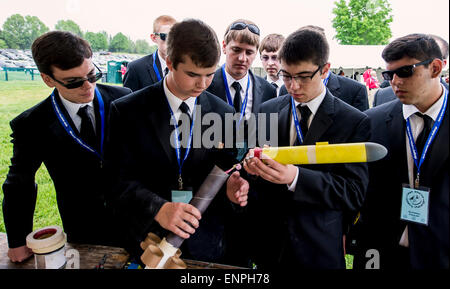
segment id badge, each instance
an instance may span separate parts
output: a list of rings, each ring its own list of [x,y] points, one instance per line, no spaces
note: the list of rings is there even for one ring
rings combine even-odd
[[[171,193],[172,202],[178,202],[185,203],[189,203],[192,198],[192,190],[172,190]]]
[[[409,184],[403,184],[402,195],[401,214],[400,219],[403,220],[420,224],[428,225],[429,205],[429,200],[430,188],[425,187],[413,188],[410,187]]]

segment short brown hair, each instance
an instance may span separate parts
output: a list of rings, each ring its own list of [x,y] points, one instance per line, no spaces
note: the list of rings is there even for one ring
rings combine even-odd
[[[173,63],[173,67],[176,69],[177,65],[184,62],[184,56],[189,56],[193,63],[199,67],[205,68],[217,65],[220,57],[221,51],[220,45],[216,34],[212,28],[200,20],[196,19],[187,19],[173,25],[168,35],[167,42],[167,58]]]
[[[158,31],[161,25],[168,25],[176,23],[176,19],[171,16],[167,15],[161,15],[154,20],[153,25],[153,33],[158,32],[160,31]]]
[[[262,39],[259,49],[259,51],[261,54],[264,50],[268,52],[274,52],[278,51],[281,47],[284,40],[285,39],[283,35],[279,34],[270,34],[265,37]]]
[[[410,34],[405,36],[398,38],[394,40],[385,47],[382,53],[382,57],[387,63],[394,61],[402,59],[404,57],[414,58],[418,60],[423,61],[436,58],[443,60],[441,50],[435,39],[429,35],[423,34]],[[425,65],[426,68],[429,65]]]
[[[289,65],[298,63],[304,61],[309,61],[316,65],[321,66],[328,62],[329,52],[329,45],[324,34],[315,29],[304,29],[300,28],[288,36],[284,42],[283,45],[278,54],[279,59],[284,61]]]
[[[39,71],[53,77],[52,66],[54,66],[62,70],[68,70],[80,66],[84,61],[84,60],[92,57],[92,51],[88,42],[80,37],[70,32],[64,31],[50,31],[38,37],[32,44],[32,55],[37,67]]]
[[[255,23],[249,20],[241,19],[240,19],[233,21],[227,28],[224,37],[225,44],[227,44],[232,40],[242,43],[244,43],[255,46],[257,50],[259,47],[259,42],[260,38],[259,35],[255,34],[248,30],[248,28],[241,30],[230,30],[231,26],[235,23],[240,22],[247,24],[257,25]]]

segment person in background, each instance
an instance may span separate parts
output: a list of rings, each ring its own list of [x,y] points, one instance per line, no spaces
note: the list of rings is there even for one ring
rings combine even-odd
[[[269,34],[262,40],[259,49],[261,60],[263,67],[267,74],[264,78],[275,87],[277,92],[277,96],[279,96],[280,88],[282,87],[283,83],[282,79],[278,77],[278,72],[280,68],[280,63],[277,57],[278,52],[284,40],[284,36],[280,34]]]
[[[167,48],[166,39],[171,27],[177,22],[172,16],[166,15],[161,15],[154,20],[153,25],[153,32],[150,36],[152,42],[156,43],[157,49],[154,53],[133,61],[129,63],[123,81],[123,86],[130,88],[133,92],[160,81],[168,72],[166,62]]]

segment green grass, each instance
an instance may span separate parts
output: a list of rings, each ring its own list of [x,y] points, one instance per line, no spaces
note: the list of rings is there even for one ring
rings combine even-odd
[[[9,123],[12,119],[25,110],[36,104],[44,99],[51,93],[52,89],[48,88],[42,81],[0,81],[0,184],[1,186],[4,182],[9,169],[10,159],[12,155],[11,130]],[[62,225],[56,202],[55,190],[51,179],[44,165],[42,165],[36,174],[35,180],[38,185],[38,194],[36,207],[34,215],[34,230],[47,226],[54,225],[62,226]],[[2,207],[0,205],[0,232],[6,232],[3,219]],[[352,269],[353,256],[346,254],[346,263],[347,269]],[[0,188],[0,201],[3,201],[3,190]]]
[[[43,100],[50,94],[51,90],[41,81],[1,81],[0,84],[0,184],[3,184],[9,169],[10,159],[12,155],[11,130],[9,123],[12,119],[25,110]],[[42,165],[36,174],[35,180],[38,185],[38,194],[34,218],[33,230],[52,225],[62,225],[56,202],[55,190],[51,179],[44,165]],[[5,232],[5,227],[3,217],[2,207],[0,205],[0,232]],[[0,188],[0,200],[3,201],[3,190]]]

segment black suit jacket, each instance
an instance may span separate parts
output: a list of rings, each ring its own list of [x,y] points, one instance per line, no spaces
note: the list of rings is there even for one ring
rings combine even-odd
[[[36,170],[44,163],[54,183],[57,202],[64,229],[70,242],[109,244],[114,244],[111,232],[113,223],[105,207],[105,197],[108,193],[104,186],[102,169],[100,159],[80,146],[74,139],[70,137],[58,120],[52,106],[50,96],[48,98],[24,112],[11,121],[13,149],[13,155],[9,172],[3,185],[4,198],[3,203],[3,212],[10,248],[26,245],[26,235],[32,231],[33,225],[33,215],[35,207],[37,192],[37,186],[34,181]],[[108,113],[112,101],[132,91],[128,89],[97,84],[105,106],[105,114]],[[76,133],[77,131],[59,98],[58,93],[55,89],[55,98],[61,110]],[[94,97],[94,105],[96,113],[97,132],[101,131],[100,126],[97,97]],[[109,124],[105,115],[105,134]]]
[[[374,97],[373,103],[373,107],[389,102],[397,98],[391,86],[387,87],[378,89],[375,94]],[[447,82],[446,84],[441,78],[441,83],[445,86],[448,91],[449,88]]]
[[[128,64],[126,73],[125,73],[123,81],[123,86],[129,88],[133,91],[136,91],[145,87],[153,84],[159,81],[157,77],[156,73],[153,67],[153,54],[151,54],[131,62]],[[158,56],[156,54],[156,59],[155,63],[158,69],[160,77],[163,77],[163,74],[160,61]]]
[[[359,242],[359,253],[355,255],[354,267],[364,269],[366,261],[365,254],[368,249],[378,249],[380,256],[380,269],[396,269],[411,267],[416,269],[431,268],[449,268],[449,190],[450,186],[449,177],[449,116],[448,105],[439,131],[427,154],[426,158],[421,168],[421,185],[431,188],[429,210],[429,226],[412,223],[408,223],[409,252],[398,244],[407,223],[400,220],[402,184],[408,182],[408,176],[406,146],[406,124],[402,112],[402,104],[398,99],[371,109],[366,112],[370,119],[372,134],[371,141],[384,145],[388,150],[387,156],[383,159],[369,164],[370,180],[366,200],[361,213],[361,234]]]
[[[255,75],[249,69],[250,76],[252,79],[253,88],[252,93],[253,93],[252,112],[257,113],[262,103],[273,98],[276,98],[276,89],[272,85],[262,78]],[[225,86],[221,67],[215,73],[213,80],[211,84],[207,89],[207,91],[221,98],[224,102],[228,104]]]
[[[367,92],[366,87],[362,84],[352,79],[331,73],[327,85],[327,87],[332,95],[342,100],[348,104],[360,110],[360,111],[364,111],[369,109]],[[286,87],[285,88],[284,84],[280,90],[280,95],[288,94]]]
[[[254,218],[255,231],[250,234],[254,236],[254,242],[251,247],[255,250],[254,254],[256,262],[264,267],[287,266],[294,268],[345,268],[345,264],[342,239],[344,213],[358,211],[363,202],[368,181],[367,165],[363,163],[351,164],[307,165],[299,166],[299,176],[294,192],[287,191],[287,185],[276,185],[261,180],[255,183],[249,199],[249,216]],[[305,145],[312,145],[318,142],[327,141],[331,144],[342,143],[363,142],[369,140],[369,121],[367,116],[327,92],[323,101],[313,119],[305,138]],[[285,95],[262,104],[260,113],[278,113],[278,128],[279,146],[289,146],[291,113],[290,95]],[[266,127],[270,132],[269,119]]]
[[[389,102],[397,98],[391,86],[389,86],[387,87],[378,89],[375,93],[373,103],[373,107],[381,105],[381,104]]]
[[[178,190],[178,165],[175,150],[171,145],[170,140],[173,127],[169,124],[171,116],[167,99],[164,93],[162,81],[132,94],[113,103],[110,116],[111,127],[106,155],[107,162],[114,173],[114,188],[115,194],[114,207],[117,215],[121,217],[126,238],[125,245],[131,255],[139,257],[142,253],[139,245],[149,232],[154,232],[162,238],[168,233],[154,219],[163,204],[171,199],[171,190]],[[185,258],[217,262],[221,260],[225,250],[225,245],[223,241],[224,225],[227,209],[233,208],[222,190],[217,196],[202,216],[199,227],[193,235],[184,242],[181,249]],[[218,155],[214,149],[206,149],[203,145],[199,148],[192,148],[182,170],[183,184],[192,188],[194,194],[215,164],[220,161]],[[233,113],[234,109],[215,96],[207,92],[203,92],[197,99],[197,105],[201,105],[201,116],[213,112],[223,120],[226,113]],[[204,132],[210,125],[203,125],[200,132]],[[230,157],[227,161],[230,168],[234,159]],[[193,136],[197,135],[197,126],[194,130]],[[197,119],[201,121],[198,115]]]

